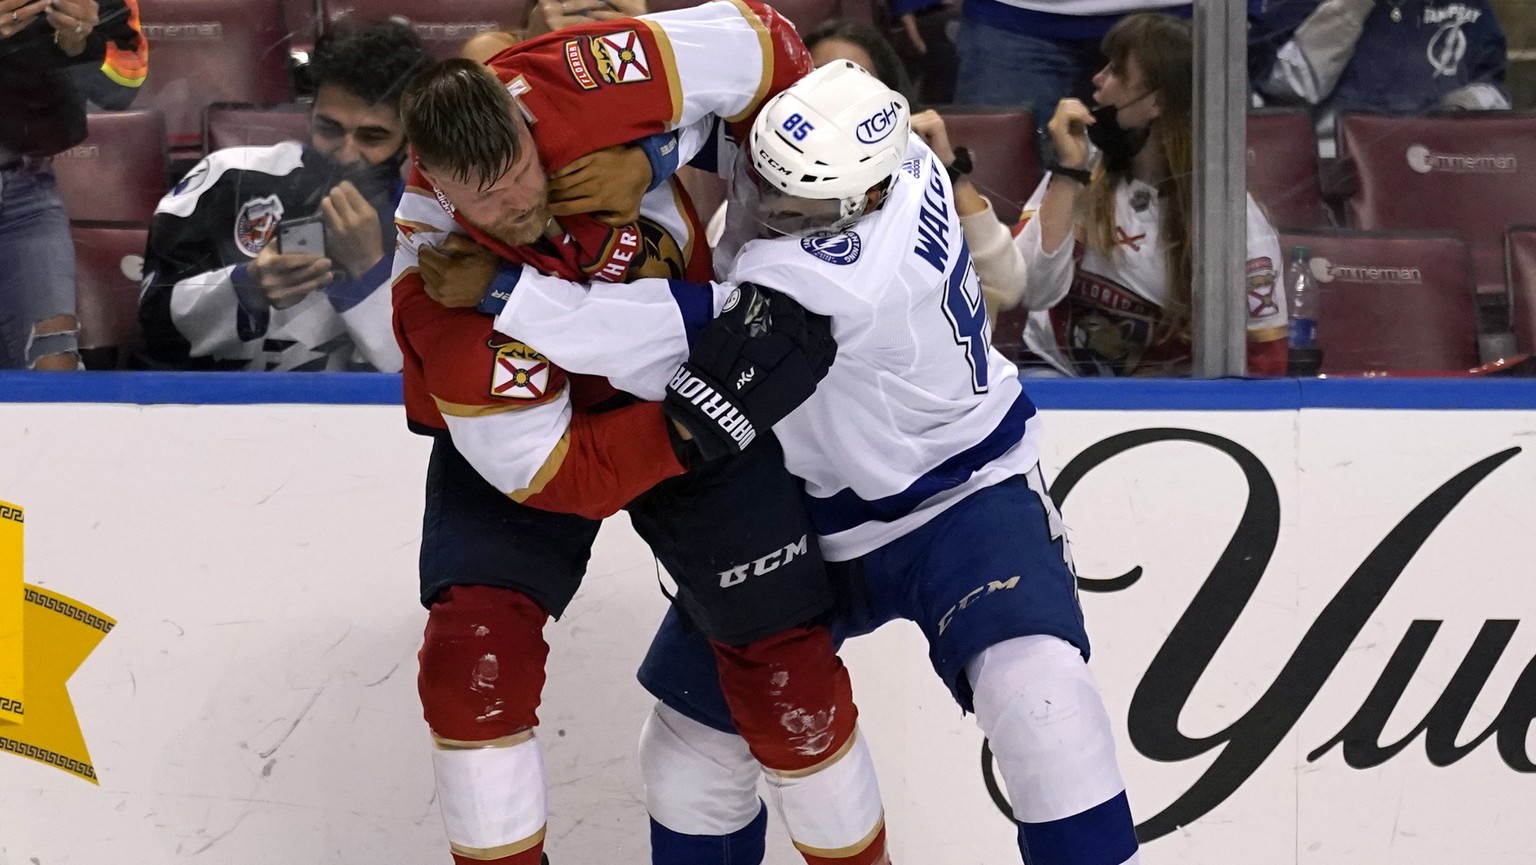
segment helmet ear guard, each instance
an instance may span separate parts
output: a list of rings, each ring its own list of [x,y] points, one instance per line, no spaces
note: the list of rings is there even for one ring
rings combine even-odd
[[[850,61],[838,61],[818,69],[769,100],[754,120],[749,143],[752,166],[765,185],[785,196],[814,200],[838,200],[839,218],[825,230],[842,230],[865,213],[868,191],[896,173],[904,157],[910,130],[910,109],[905,98]]]

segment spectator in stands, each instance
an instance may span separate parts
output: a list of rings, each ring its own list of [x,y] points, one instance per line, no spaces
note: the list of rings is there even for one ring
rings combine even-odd
[[[1043,121],[1051,107],[1067,96],[1085,96],[1091,88],[1090,77],[1104,64],[1099,45],[1112,26],[1126,15],[1139,10],[1158,9],[1187,17],[1193,8],[1187,0],[964,0],[956,42],[959,56],[955,98],[956,104],[1026,106],[1034,110],[1037,121]]]
[[[124,0],[128,13],[125,26],[137,35],[132,46],[121,46],[111,41],[107,42],[104,56],[99,66],[80,64],[68,67],[72,82],[90,106],[108,110],[121,111],[129,108],[147,77],[149,53],[149,41],[143,37],[138,0]]]
[[[539,0],[530,7],[528,23],[523,38],[530,38],[569,26],[591,22],[611,20],[644,14],[649,10],[645,0]]]
[[[814,63],[818,68],[834,60],[845,59],[853,61],[872,74],[888,87],[907,97],[910,104],[915,101],[907,72],[895,48],[874,26],[860,22],[838,19],[829,19],[816,27],[804,36],[804,41],[811,54]]]
[[[154,368],[279,370],[401,369],[402,359],[392,331],[389,280],[394,240],[393,213],[403,189],[401,171],[407,148],[398,111],[399,94],[409,78],[429,60],[420,39],[407,25],[392,22],[338,23],[317,42],[311,66],[317,88],[308,143],[286,142],[269,147],[234,147],[212,153],[189,172],[158,206],[150,231],[140,315],[144,336],[142,362]],[[280,237],[292,221],[317,215],[323,227],[323,254],[282,249]]]
[[[526,19],[518,32],[493,31],[478,34],[467,41],[458,56],[483,64],[502,51],[524,39],[528,39],[565,27],[585,23],[641,15],[648,11],[645,0],[538,0],[528,6]]]
[[[958,16],[958,7],[944,0],[890,0],[890,10],[897,23],[895,42],[899,55],[916,87],[921,101],[928,104],[945,104],[953,101],[958,60],[953,35]]]
[[[1103,47],[1110,63],[1095,76],[1094,111],[1076,99],[1061,100],[1048,128],[1059,157],[1027,205],[1014,244],[1028,277],[1005,290],[1006,298],[1031,310],[1022,336],[1035,374],[1102,376],[1184,375],[1189,373],[1192,270],[1192,43],[1188,23],[1162,14],[1139,14],[1122,19],[1106,36]],[[1286,368],[1286,311],[1277,275],[1283,265],[1277,235],[1250,196],[1247,205],[1247,283],[1226,289],[1244,293],[1248,306],[1248,370],[1255,375],[1284,375]]]
[[[122,0],[0,0],[0,368],[78,369],[78,322],[75,316],[74,255],[66,215],[51,170],[51,156],[80,143],[86,136],[85,105],[68,78],[69,67],[100,64],[109,44],[128,52],[137,49],[141,37],[128,23],[130,13]]]
[[[1409,114],[1439,109],[1509,109],[1510,99],[1504,85],[1507,63],[1505,35],[1489,0],[1267,0],[1250,31],[1249,62],[1252,85],[1267,103],[1308,105],[1316,109],[1324,156],[1333,156],[1333,126],[1339,112],[1357,110]]]

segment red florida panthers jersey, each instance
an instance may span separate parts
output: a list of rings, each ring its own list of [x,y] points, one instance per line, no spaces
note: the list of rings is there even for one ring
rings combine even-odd
[[[675,179],[645,194],[638,223],[614,229],[586,216],[560,219],[564,236],[548,248],[508,247],[470,227],[419,171],[413,173],[397,212],[398,241],[393,278],[395,328],[404,356],[404,390],[408,420],[418,432],[450,432],[457,447],[487,480],[518,501],[551,510],[604,517],[659,480],[681,472],[667,435],[667,422],[655,403],[596,413],[587,410],[616,395],[608,380],[568,375],[538,353],[539,334],[496,334],[491,319],[472,310],[445,310],[424,293],[416,252],[455,233],[468,234],[503,257],[564,278],[624,282],[644,275],[706,283],[712,271],[701,220]],[[742,133],[764,101],[810,71],[813,64],[790,23],[769,7],[741,0],[719,0],[699,7],[560,30],[510,48],[487,64],[518,99],[545,170],[554,171],[585,153],[662,132],[723,120]],[[661,329],[683,330],[681,312]]]

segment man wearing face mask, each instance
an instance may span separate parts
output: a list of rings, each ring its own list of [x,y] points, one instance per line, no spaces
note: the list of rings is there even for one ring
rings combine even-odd
[[[398,111],[399,94],[413,73],[429,61],[422,43],[409,27],[394,22],[338,23],[318,42],[311,67],[317,87],[308,142],[289,141],[268,147],[236,147],[214,152],[193,168],[159,204],[150,231],[139,314],[144,334],[141,362],[152,368],[298,371],[401,370],[402,357],[392,331],[389,280],[393,248],[393,212],[403,192],[401,169],[407,147]],[[307,227],[293,224],[314,217]]]
[[[1192,265],[1192,46],[1188,24],[1165,14],[1140,14],[1123,19],[1107,36],[1102,49],[1111,62],[1095,76],[1094,111],[1076,99],[1062,100],[1048,127],[1059,158],[1025,207],[1013,244],[1027,277],[1007,294],[1030,313],[1021,333],[1027,356],[1020,361],[1034,374],[1100,376],[1172,376],[1189,374]],[[1247,206],[1248,277],[1242,286],[1209,286],[1209,290],[1243,291],[1248,305],[1248,371],[1256,376],[1285,374],[1287,309],[1277,278],[1282,263],[1277,235],[1250,196]],[[1005,342],[1017,324],[1004,317],[998,327]]]

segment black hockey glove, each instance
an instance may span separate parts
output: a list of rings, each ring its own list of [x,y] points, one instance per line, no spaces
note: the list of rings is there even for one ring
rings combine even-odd
[[[702,458],[712,459],[741,452],[761,432],[765,432],[810,397],[830,368],[837,354],[829,317],[809,312],[788,296],[744,282],[722,312],[697,336],[690,357],[679,369],[668,386],[664,401],[664,411],[690,432]]]

